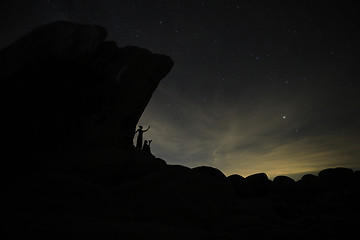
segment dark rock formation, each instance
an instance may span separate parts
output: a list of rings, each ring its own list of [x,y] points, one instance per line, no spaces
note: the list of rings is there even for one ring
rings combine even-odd
[[[130,181],[125,182],[114,189],[113,190],[114,194],[122,198],[125,203],[132,209],[136,217],[144,221],[148,221],[179,226],[190,226],[205,227],[222,215],[228,206],[232,203],[234,196],[229,185],[224,181],[210,175],[204,176],[200,175],[189,168],[183,166],[173,165],[169,165],[151,173]]]
[[[193,167],[193,171],[200,174],[204,174],[207,175],[224,180],[226,179],[226,176],[218,169],[212,167],[206,166],[202,166],[194,168]]]
[[[122,205],[120,200],[115,197],[106,189],[167,166],[165,162],[148,154],[134,150],[132,142],[136,125],[139,119],[161,79],[165,77],[173,65],[173,61],[167,56],[152,53],[148,50],[135,47],[117,47],[116,43],[105,41],[106,35],[105,28],[66,22],[54,22],[33,30],[0,51],[2,99],[3,112],[2,139],[6,143],[3,154],[8,157],[3,165],[3,176],[7,179],[5,188],[8,193],[5,202],[8,207],[9,221],[15,226],[20,217],[26,216],[35,222],[45,215],[51,214],[58,217],[62,214],[85,214],[89,216],[132,220],[133,214],[129,208]]]
[[[354,174],[354,181],[356,185],[360,185],[360,171],[355,171]]]
[[[244,177],[237,174],[234,174],[227,177],[228,180],[232,186],[237,196],[242,197],[243,195],[243,191],[245,182],[245,178]]]
[[[272,192],[272,181],[268,179],[268,176],[264,173],[258,173],[249,176],[245,178],[239,175],[235,174],[228,177],[227,178],[227,179],[230,183],[238,197],[244,198],[264,196]]]
[[[273,192],[280,194],[290,195],[295,193],[296,189],[295,180],[292,179],[292,178],[285,176],[278,176],[273,179],[272,188],[273,188]]]
[[[321,183],[327,187],[334,187],[347,186],[353,182],[353,170],[351,169],[339,167],[337,168],[331,168],[325,169],[319,172],[318,176]]]
[[[303,194],[308,194],[312,195],[317,194],[320,192],[320,185],[318,177],[312,174],[307,174],[303,176],[302,177],[298,182],[297,180],[297,187],[299,192]]]
[[[137,123],[159,82],[170,70],[173,64],[172,60],[166,56],[152,53],[147,50],[135,47],[118,48],[114,42],[105,42],[106,30],[98,26],[91,26],[65,22],[56,22],[38,28],[22,37],[0,52],[1,74],[1,88],[7,90],[2,94],[4,106],[3,113],[6,117],[2,128],[3,138],[8,144],[7,150],[15,165],[9,168],[15,167],[17,172],[22,165],[27,172],[31,168],[36,168],[60,158],[61,165],[66,160],[71,162],[80,160],[83,167],[90,150],[94,154],[94,148],[108,146],[126,150],[131,148],[135,128]],[[99,160],[105,156],[98,156]]]
[[[301,177],[300,181],[304,184],[309,185],[316,185],[318,182],[319,181],[317,176],[316,176],[312,174],[305,174],[305,175]]]
[[[243,193],[247,196],[263,196],[267,194],[269,192],[270,188],[271,180],[268,179],[268,176],[264,173],[258,173],[249,176],[245,178],[245,193]]]

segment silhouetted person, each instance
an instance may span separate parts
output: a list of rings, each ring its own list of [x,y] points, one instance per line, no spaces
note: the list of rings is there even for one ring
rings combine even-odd
[[[135,135],[138,131],[138,134],[136,146],[137,149],[141,150],[142,148],[143,137],[143,133],[149,130],[150,126],[145,130],[141,130],[144,128],[141,126],[138,127],[140,128],[136,130]]]
[[[147,152],[151,154],[150,143],[151,145],[152,140],[147,141],[146,139],[144,142],[144,144],[142,150],[145,152]]]

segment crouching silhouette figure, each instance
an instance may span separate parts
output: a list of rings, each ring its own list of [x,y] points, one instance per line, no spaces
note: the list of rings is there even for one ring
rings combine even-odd
[[[135,134],[138,133],[137,139],[136,148],[140,150],[142,149],[143,133],[149,130],[150,126],[145,130],[141,130],[144,128],[141,126],[138,127],[140,128],[136,130]]]
[[[150,143],[151,145],[152,140],[147,141],[146,139],[144,142],[144,144],[142,149],[145,153],[146,152],[151,154]]]

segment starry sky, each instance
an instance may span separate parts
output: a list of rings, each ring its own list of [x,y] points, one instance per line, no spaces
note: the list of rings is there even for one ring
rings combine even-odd
[[[116,41],[119,46],[133,45],[171,56],[176,64],[170,73],[160,84],[138,124],[145,126],[151,125],[150,130],[144,134],[144,139],[152,139],[152,152],[169,163],[194,167],[204,165],[216,167],[228,175],[236,173],[245,176],[259,172],[266,172],[270,178],[280,175],[286,175],[297,179],[305,173],[315,173],[324,168],[342,166],[360,170],[360,104],[359,89],[360,19],[355,1],[311,1],[173,0],[47,0],[23,1],[1,1],[0,25],[1,29],[0,42],[1,48],[36,26],[57,20],[65,20],[104,26],[108,31],[108,39]]]

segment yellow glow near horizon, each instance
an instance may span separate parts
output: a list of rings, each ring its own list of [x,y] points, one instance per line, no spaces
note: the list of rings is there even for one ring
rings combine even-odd
[[[319,171],[326,168],[342,166],[356,169],[360,168],[358,143],[360,142],[360,136],[355,132],[349,131],[322,133],[311,132],[301,135],[301,126],[307,125],[311,119],[305,114],[286,106],[278,108],[287,108],[287,116],[283,118],[280,111],[275,110],[270,107],[266,108],[261,107],[240,111],[215,104],[209,109],[202,108],[183,98],[176,99],[178,105],[174,106],[177,110],[178,116],[170,115],[166,117],[166,113],[158,113],[156,108],[150,109],[149,113],[145,113],[139,124],[152,125],[151,129],[144,138],[153,139],[152,151],[155,155],[164,159],[170,164],[178,164],[193,167],[205,165],[215,167],[222,171],[225,175],[238,174],[245,177],[254,173],[264,172],[271,178],[279,175],[296,176],[300,174]]]

